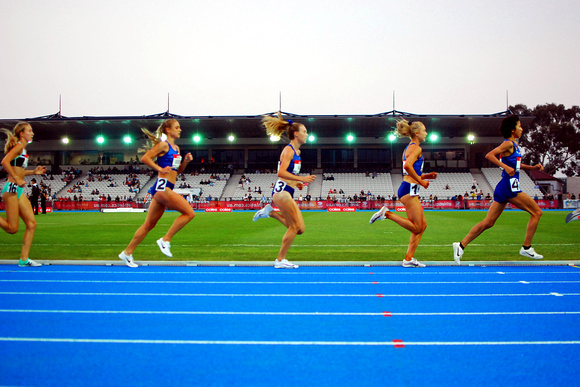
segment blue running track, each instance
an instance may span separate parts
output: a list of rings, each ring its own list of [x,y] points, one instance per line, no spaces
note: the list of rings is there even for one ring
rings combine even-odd
[[[302,267],[296,270],[277,270],[267,267],[146,267],[44,266],[40,268],[22,268],[12,265],[1,265],[0,276],[0,385],[40,386],[225,385],[277,386],[404,385],[492,385],[521,386],[578,385],[576,363],[580,350],[580,267],[566,266],[428,267],[424,269],[405,269],[401,267]]]

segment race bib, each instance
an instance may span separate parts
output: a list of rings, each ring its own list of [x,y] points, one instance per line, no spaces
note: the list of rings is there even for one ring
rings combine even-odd
[[[282,193],[287,185],[287,183],[281,180],[278,180],[275,184],[273,191],[275,193]]]
[[[28,166],[29,156],[28,154],[25,154],[21,156],[24,157],[23,164],[22,163],[22,168],[27,168]]]
[[[163,178],[158,178],[156,183],[155,190],[156,191],[165,191],[165,189],[167,185],[168,180]]]
[[[301,167],[301,160],[295,160],[294,163],[293,172],[291,172],[295,175],[298,175],[300,171]]]
[[[419,194],[420,187],[419,184],[415,183],[411,183],[413,184],[410,184],[410,196],[418,196]]]
[[[521,161],[521,157],[517,157],[516,160],[516,167],[515,169],[516,173],[520,171]]]
[[[173,157],[172,169],[177,170],[178,170],[181,164],[182,160],[182,159],[181,155],[177,154],[176,153]]]
[[[6,192],[11,193],[17,193],[17,191],[18,185],[15,183],[9,183],[8,188]]]
[[[510,183],[511,191],[514,192],[521,192],[519,180],[516,178],[512,178],[510,179]],[[519,164],[519,161],[518,162]]]

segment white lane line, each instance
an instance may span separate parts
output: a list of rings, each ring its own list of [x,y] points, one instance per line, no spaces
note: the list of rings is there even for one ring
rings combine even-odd
[[[129,271],[103,270],[99,271],[83,270],[66,271],[60,270],[27,270],[20,270],[16,269],[8,270],[1,270],[0,273],[7,273],[11,275],[23,274],[28,275],[72,274],[96,274],[119,275],[184,275],[190,276],[195,275],[212,275],[229,276],[258,275],[260,276],[271,275],[279,276],[284,275],[299,276],[322,275],[359,275],[363,276],[372,275],[380,275],[399,276],[452,275],[460,276],[467,275],[497,275],[497,272],[485,271],[439,271],[435,272],[429,271],[415,271],[407,270],[403,271],[387,272],[375,271],[378,267],[368,268],[361,268],[361,271],[355,272],[323,272],[293,271],[274,271],[273,267],[264,267],[265,271],[257,272],[231,271],[231,269],[220,271],[199,271],[196,269],[190,269],[182,271],[156,271],[154,267],[148,267],[146,271],[135,270]],[[573,271],[557,271],[552,272],[538,271],[529,271],[523,272],[517,271],[505,273],[508,275],[513,274],[546,274],[563,275],[567,274],[580,275],[580,270]]]
[[[316,285],[321,285],[325,284],[334,285],[378,285],[376,284],[389,285],[422,284],[442,285],[453,284],[578,284],[580,281],[484,281],[172,281],[118,280],[49,280],[27,279],[0,279],[0,283],[95,283],[118,284],[253,284],[262,284],[266,285],[273,284],[277,285],[281,284]]]
[[[0,295],[18,295],[61,296],[129,296],[172,297],[518,297],[571,296],[580,296],[580,293],[540,293],[518,294],[418,294],[384,294],[380,293],[374,294],[244,294],[228,293],[222,294],[200,293],[95,293],[89,292],[85,293],[73,292],[0,292]]]
[[[296,346],[392,346],[396,347],[413,346],[488,346],[555,345],[580,345],[580,341],[573,340],[567,341],[474,341],[470,342],[466,341],[435,341],[431,342],[425,341],[414,341],[404,342],[400,340],[386,341],[259,341],[225,340],[168,340],[126,339],[94,339],[72,338],[50,338],[28,337],[0,337],[0,342],[28,342],[51,343],[75,343],[114,344],[151,344],[174,345],[257,345],[268,346],[273,345]]]
[[[28,313],[51,314],[105,314],[152,315],[231,315],[241,316],[248,315],[254,316],[256,315],[271,316],[382,316],[388,313],[389,317],[394,316],[497,316],[520,315],[580,315],[580,311],[564,311],[500,312],[397,312],[336,312],[263,312],[257,311],[253,312],[235,311],[139,311],[103,310],[57,310],[35,309],[0,309],[0,313]]]

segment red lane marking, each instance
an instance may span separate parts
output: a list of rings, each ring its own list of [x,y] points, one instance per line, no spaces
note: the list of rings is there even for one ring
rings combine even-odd
[[[373,280],[372,284],[377,284],[380,282],[374,281]]]
[[[403,343],[402,345],[403,341],[404,340],[392,340],[393,344],[394,344],[394,348],[404,348],[405,346]]]
[[[384,294],[377,294],[377,297],[384,297]]]
[[[392,313],[389,311],[384,311],[382,312],[384,317],[392,317]]]

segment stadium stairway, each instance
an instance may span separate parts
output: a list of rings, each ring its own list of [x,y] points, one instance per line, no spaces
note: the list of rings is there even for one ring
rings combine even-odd
[[[313,171],[312,169],[312,174],[316,176],[316,178],[313,182],[309,184],[308,191],[307,191],[311,196],[313,200],[317,200],[317,199],[322,197],[323,174],[323,170],[321,169],[314,169]]]
[[[224,189],[220,198],[220,200],[226,200],[235,196],[235,193],[238,186],[240,180],[243,174],[241,173],[235,172],[229,179]]]
[[[475,179],[478,185],[478,189],[483,191],[483,194],[486,195],[488,193],[493,196],[494,189],[491,185],[490,183],[479,169],[470,169],[470,173]]]

